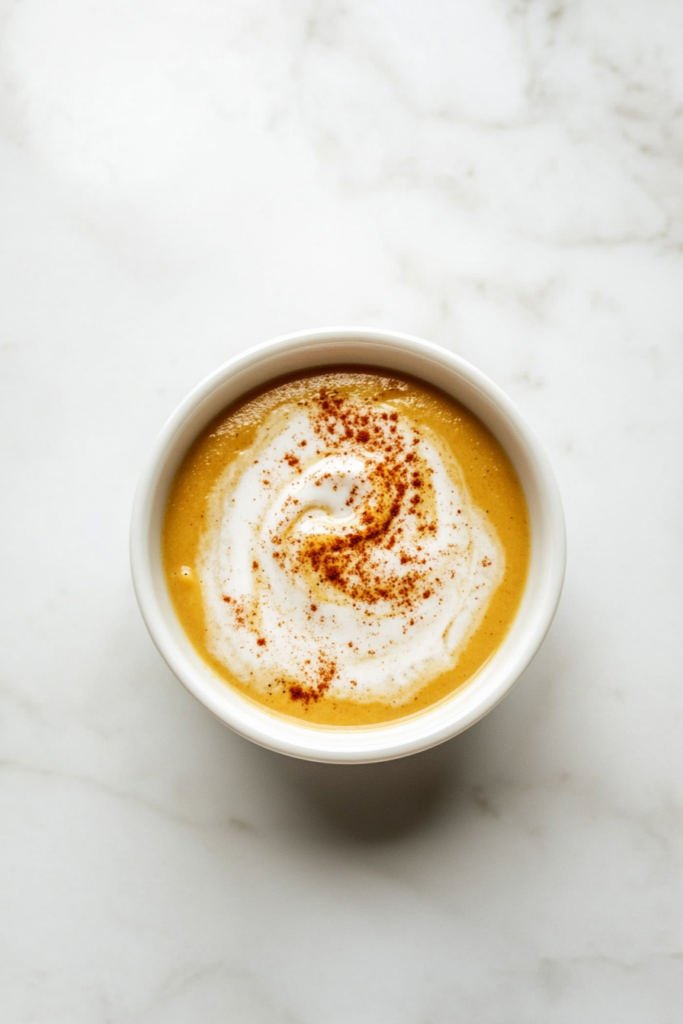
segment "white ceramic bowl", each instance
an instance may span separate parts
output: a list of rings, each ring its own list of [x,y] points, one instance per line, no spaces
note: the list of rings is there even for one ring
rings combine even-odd
[[[550,626],[560,596],[565,566],[565,526],[559,493],[548,460],[522,417],[507,396],[479,370],[451,353],[418,338],[392,332],[360,328],[330,328],[284,336],[250,350],[221,366],[188,395],[162,429],[141,480],[134,505],[131,532],[131,560],[134,586],[143,618],[162,656],[187,689],[219,719],[240,734],[268,748],[301,758],[332,762],[369,762],[394,758],[424,750],[460,733],[493,709],[531,662]],[[429,382],[461,401],[489,427],[511,457],[525,493],[530,515],[532,544],[529,575],[522,603],[509,633],[498,651],[469,683],[444,701],[416,715],[378,726],[350,727],[312,726],[275,716],[244,698],[213,672],[192,647],[175,615],[165,582],[161,554],[161,531],[168,490],[180,463],[193,440],[216,414],[241,396],[281,375],[332,364],[363,364],[406,373]]]

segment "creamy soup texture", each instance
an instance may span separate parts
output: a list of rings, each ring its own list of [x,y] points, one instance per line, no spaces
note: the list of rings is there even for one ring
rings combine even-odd
[[[225,411],[195,440],[170,490],[163,532],[164,567],[171,596],[181,622],[197,651],[228,684],[272,711],[319,725],[370,725],[417,713],[463,686],[494,653],[508,631],[523,594],[529,557],[528,515],[522,489],[507,455],[483,424],[459,403],[424,383],[380,370],[343,368],[277,381]]]

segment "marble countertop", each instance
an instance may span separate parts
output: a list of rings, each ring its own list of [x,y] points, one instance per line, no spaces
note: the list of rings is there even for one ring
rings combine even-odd
[[[0,8],[2,571],[0,1018],[8,1024],[415,1024],[679,1024],[683,994],[683,720],[681,571],[683,295],[683,8],[678,0],[485,0],[481,3],[327,2],[7,0]],[[138,614],[129,577],[126,536],[134,487],[154,436],[188,389],[226,358],[280,333],[338,323],[386,327],[427,337],[475,362],[513,397],[550,453],[566,505],[569,551],[566,587],[554,626],[535,662],[501,706],[464,735],[426,754],[381,766],[338,767],[301,763],[261,750],[224,729],[182,689],[157,655]]]

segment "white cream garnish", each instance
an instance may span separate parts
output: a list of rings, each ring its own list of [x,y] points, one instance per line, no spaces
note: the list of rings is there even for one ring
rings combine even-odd
[[[278,408],[267,415],[252,445],[229,466],[212,492],[198,566],[204,602],[209,650],[238,678],[263,692],[281,689],[301,701],[335,698],[403,704],[425,683],[452,667],[479,622],[504,572],[504,552],[484,513],[473,505],[455,459],[437,437],[397,413],[393,406],[322,392],[314,400]]]

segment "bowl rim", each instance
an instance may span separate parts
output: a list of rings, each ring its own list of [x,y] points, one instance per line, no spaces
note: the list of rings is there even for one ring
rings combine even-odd
[[[130,533],[130,559],[134,590],[145,624],[162,657],[187,690],[221,721],[241,735],[272,750],[300,758],[338,763],[364,763],[395,758],[428,749],[464,731],[494,708],[528,667],[550,628],[562,590],[566,560],[566,533],[561,498],[550,463],[529,425],[509,397],[477,367],[441,346],[414,336],[395,331],[361,327],[328,327],[285,334],[250,348],[218,366],[185,396],[160,430],[144,466],[134,500]],[[269,368],[296,362],[292,372],[332,365],[368,365],[408,373],[441,387],[447,393],[456,380],[461,393],[454,395],[484,421],[503,444],[520,476],[533,524],[532,561],[536,575],[532,594],[529,582],[522,602],[530,605],[511,645],[508,636],[480,673],[448,697],[417,714],[376,726],[349,727],[314,726],[273,714],[239,694],[204,662],[186,638],[172,607],[161,568],[161,524],[169,485],[191,441],[219,410],[250,389],[239,382],[259,377],[258,387],[280,377],[283,371],[269,372]],[[397,361],[423,367],[405,372]],[[382,364],[382,352],[393,357],[391,363]],[[222,395],[232,389],[236,395],[222,402]],[[514,634],[521,615],[519,611],[510,633]],[[478,685],[483,671],[486,685]]]

